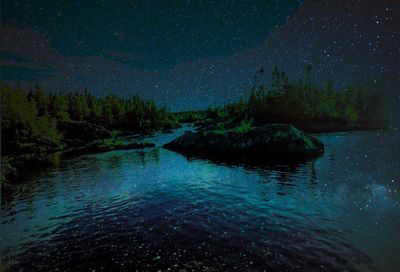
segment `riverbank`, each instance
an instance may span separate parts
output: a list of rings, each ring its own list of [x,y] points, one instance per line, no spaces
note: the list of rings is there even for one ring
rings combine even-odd
[[[75,156],[93,153],[107,152],[117,150],[140,149],[150,147],[154,147],[155,143],[134,141],[124,142],[119,139],[120,135],[131,135],[133,132],[121,132],[115,133],[105,129],[104,127],[89,122],[69,121],[61,121],[57,126],[63,137],[57,144],[53,142],[41,139],[31,142],[26,142],[22,145],[14,145],[3,147],[3,154],[1,158],[1,184],[6,186],[7,183],[17,178],[20,172],[32,169],[43,169],[52,167],[58,164],[60,157],[67,156]]]
[[[323,145],[314,137],[307,133],[328,133],[346,131],[366,130],[361,126],[336,126],[329,124],[318,126],[310,126],[304,129],[307,134],[289,125],[280,124],[280,130],[272,132],[255,126],[250,121],[225,118],[205,118],[198,118],[194,124],[198,133],[189,132],[178,139],[174,139],[163,147],[187,155],[208,158],[212,157],[219,160],[233,159],[234,157],[249,160],[277,161],[289,163],[294,160],[307,160],[323,153]],[[4,150],[8,151],[1,159],[1,180],[3,185],[11,180],[16,179],[20,172],[29,169],[44,169],[54,167],[63,156],[73,156],[117,150],[139,149],[156,146],[152,142],[123,141],[119,140],[132,136],[151,135],[155,132],[137,133],[130,131],[110,131],[101,126],[89,122],[71,121],[63,121],[58,124],[58,129],[62,132],[63,138],[59,144],[42,140],[31,143],[26,143],[18,150],[13,150],[8,147]],[[170,133],[172,130],[160,130],[164,133]],[[290,131],[294,132],[291,137],[287,137]],[[265,141],[270,138],[275,141]]]

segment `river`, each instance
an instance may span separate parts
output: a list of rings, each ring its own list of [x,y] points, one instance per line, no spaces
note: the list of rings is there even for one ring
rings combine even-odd
[[[187,157],[159,147],[191,128],[185,127],[168,134],[157,134],[143,139],[157,143],[157,147],[142,150],[116,151],[63,159],[58,166],[50,170],[33,172],[11,189],[11,198],[1,203],[0,234],[1,270],[20,271],[79,271],[258,271],[400,271],[400,148],[398,131],[341,133],[318,135],[325,145],[325,153],[317,159],[298,165],[229,164]]]

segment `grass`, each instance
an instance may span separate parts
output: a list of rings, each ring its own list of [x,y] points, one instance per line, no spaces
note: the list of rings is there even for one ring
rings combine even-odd
[[[101,140],[95,141],[89,144],[89,147],[96,147],[100,149],[112,149],[124,146],[125,144],[121,141],[110,139],[104,139],[106,140]]]
[[[106,139],[104,140],[99,140],[91,143],[86,147],[82,150],[85,152],[104,152],[116,150],[134,149],[141,148],[149,147],[153,147],[156,146],[152,143],[144,142],[137,142],[125,143],[121,141],[110,139]]]
[[[250,131],[254,129],[253,122],[251,118],[250,120],[244,119],[246,120],[242,120],[240,124],[231,130],[234,131],[236,133],[245,133]]]
[[[223,123],[218,123],[216,127],[217,128],[211,129],[213,130],[206,131],[205,135],[223,135],[227,133],[232,132],[238,134],[240,134],[248,132],[255,129],[254,128],[252,119],[249,120],[247,119],[240,121],[240,124],[237,125],[232,128],[226,128],[227,124]]]

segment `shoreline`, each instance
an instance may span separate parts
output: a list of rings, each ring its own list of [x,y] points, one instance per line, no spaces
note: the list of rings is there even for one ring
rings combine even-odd
[[[5,186],[16,179],[20,176],[23,176],[24,172],[28,171],[34,168],[39,169],[46,169],[51,168],[57,165],[59,160],[65,157],[79,156],[84,155],[109,152],[120,150],[134,150],[155,147],[155,143],[132,141],[124,143],[120,140],[127,137],[142,136],[148,136],[154,134],[145,134],[133,134],[130,136],[122,136],[86,142],[82,145],[82,144],[75,146],[69,146],[65,145],[61,148],[51,149],[41,153],[26,153],[1,155],[1,182],[0,186]]]
[[[42,169],[53,168],[57,163],[54,158],[62,156],[78,156],[87,154],[91,154],[107,152],[118,150],[131,150],[147,148],[155,146],[154,143],[140,142],[122,143],[120,140],[130,137],[152,136],[156,133],[170,133],[171,131],[159,130],[161,131],[154,131],[151,133],[135,133],[131,131],[120,131],[115,137],[86,142],[83,145],[64,147],[60,149],[54,149],[42,154],[29,153],[15,154],[8,154],[4,156],[1,156],[1,186],[5,186],[19,177],[21,173],[33,168]],[[330,125],[328,126],[316,128],[317,126],[305,128],[299,127],[300,129],[309,134],[321,135],[328,134],[349,132],[368,131],[374,131],[387,130],[387,127],[367,127],[359,125],[347,125],[335,126]],[[210,126],[218,124],[218,122],[207,122],[203,124],[200,122],[183,122],[179,125],[186,124],[192,124],[201,130],[208,130]],[[96,142],[105,142],[107,141],[111,142],[111,146],[89,146]],[[25,170],[27,164],[31,165]]]

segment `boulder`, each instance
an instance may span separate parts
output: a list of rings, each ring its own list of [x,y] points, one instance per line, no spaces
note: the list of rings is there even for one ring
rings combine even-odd
[[[60,121],[57,126],[59,130],[63,133],[64,137],[66,143],[77,141],[80,145],[84,142],[89,142],[98,140],[103,139],[111,138],[112,136],[111,132],[107,130],[103,127],[89,122],[77,121]]]
[[[298,158],[302,159],[317,156],[323,153],[324,149],[323,143],[313,136],[309,135],[289,124],[270,124],[260,127],[258,127],[242,132],[234,130],[218,131],[202,131],[195,133],[191,132],[187,132],[182,136],[163,146],[164,148],[182,153],[186,155],[205,156],[210,156],[229,157],[241,155],[268,159],[281,158],[287,158],[289,159]]]

